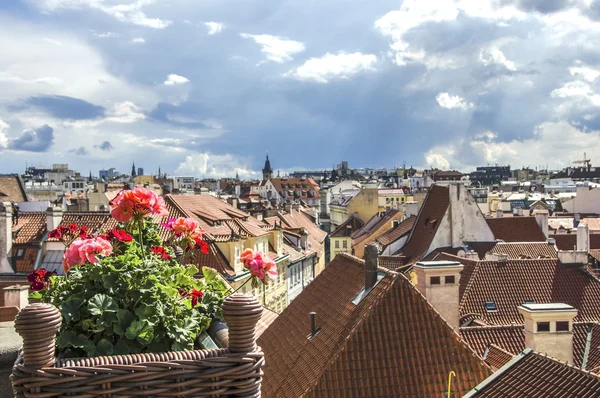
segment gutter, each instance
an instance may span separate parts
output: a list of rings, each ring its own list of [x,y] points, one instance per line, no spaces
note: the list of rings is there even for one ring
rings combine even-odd
[[[594,325],[589,323],[588,327],[588,331],[587,335],[585,348],[583,357],[581,367],[582,370],[586,370],[586,367],[590,350],[591,344],[593,327]]]
[[[463,396],[463,398],[470,398],[475,397],[481,392],[491,385],[504,375],[507,371],[523,359],[532,353],[532,349],[527,348],[508,362],[494,373],[475,387],[473,389]]]

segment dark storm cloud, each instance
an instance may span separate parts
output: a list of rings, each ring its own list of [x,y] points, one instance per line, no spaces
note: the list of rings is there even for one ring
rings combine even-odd
[[[47,125],[44,125],[36,129],[23,131],[21,136],[9,142],[9,149],[26,151],[37,152],[45,152],[52,146],[54,138],[53,128]]]
[[[76,149],[71,149],[67,152],[72,153],[76,154],[74,155],[84,156],[89,155],[89,153],[87,149],[84,147],[82,146]]]
[[[94,148],[99,149],[103,151],[110,151],[114,148],[109,141],[104,141],[99,145],[95,145]]]
[[[105,110],[103,107],[95,105],[83,100],[71,97],[56,95],[49,95],[45,96],[29,97],[25,102],[26,105],[39,108],[45,111],[56,118],[75,120],[94,119],[102,117],[105,115]]]

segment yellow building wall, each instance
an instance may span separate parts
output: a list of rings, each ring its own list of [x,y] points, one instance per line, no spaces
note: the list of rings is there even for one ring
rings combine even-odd
[[[330,261],[332,261],[337,254],[343,252],[352,254],[352,247],[351,243],[352,241],[350,237],[330,237]],[[346,242],[346,247],[344,247],[344,242]],[[337,247],[335,246],[337,241]]]
[[[325,268],[325,250],[323,249],[318,255],[318,261],[314,266],[314,277],[316,278]]]
[[[347,208],[348,215],[356,213],[359,218],[365,222],[375,215],[379,211],[378,198],[378,189],[363,189],[362,191],[349,201]]]
[[[379,196],[379,203],[378,201],[379,206],[378,211],[385,211],[390,208],[399,209],[404,209],[404,204],[408,201],[414,201],[414,196],[409,194],[396,194],[392,195],[383,195]]]
[[[142,176],[137,176],[133,179],[135,184],[139,185],[143,185],[147,184],[151,185],[154,184],[154,176],[150,175],[140,175]]]

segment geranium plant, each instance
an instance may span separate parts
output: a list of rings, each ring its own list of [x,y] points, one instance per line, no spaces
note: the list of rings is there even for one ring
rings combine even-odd
[[[144,353],[193,349],[198,335],[208,328],[212,320],[221,318],[221,304],[229,289],[212,268],[202,268],[203,279],[196,278],[199,271],[194,265],[185,265],[185,259],[208,251],[208,245],[202,238],[202,232],[195,220],[182,218],[168,221],[165,226],[172,234],[164,243],[160,238],[158,225],[151,220],[153,215],[164,216],[168,214],[163,199],[148,189],[138,188],[120,192],[110,204],[112,216],[120,223],[111,231],[91,231],[85,226],[70,225],[57,228],[49,233],[49,237],[59,239],[67,246],[63,259],[64,275],[58,276],[40,268],[29,276],[33,292],[31,297],[56,306],[62,314],[63,322],[57,338],[59,356],[72,357]]]

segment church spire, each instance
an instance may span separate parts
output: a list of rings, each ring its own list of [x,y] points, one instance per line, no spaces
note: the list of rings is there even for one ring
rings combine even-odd
[[[272,170],[269,158],[268,153],[267,153],[265,162],[264,167],[262,170],[263,174],[263,180],[268,180],[272,178],[273,170]]]
[[[136,177],[135,163],[133,163],[132,166],[132,170],[131,175],[132,177]]]

